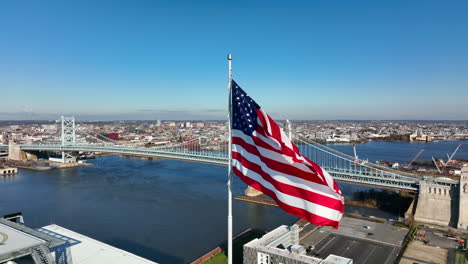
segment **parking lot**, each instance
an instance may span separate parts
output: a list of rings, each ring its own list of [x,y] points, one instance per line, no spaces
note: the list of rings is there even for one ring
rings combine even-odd
[[[308,253],[309,255],[324,258],[331,254],[353,259],[353,264],[388,263],[393,263],[401,249],[401,245],[409,229],[394,226],[390,223],[380,223],[359,219],[344,217],[341,222],[338,230],[327,227],[322,227],[317,229],[313,232],[301,239],[300,242],[305,248],[311,248]]]

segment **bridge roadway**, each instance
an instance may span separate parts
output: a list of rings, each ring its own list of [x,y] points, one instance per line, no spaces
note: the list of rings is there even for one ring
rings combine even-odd
[[[228,162],[228,158],[226,153],[219,152],[180,150],[137,147],[114,146],[102,145],[72,145],[68,146],[56,145],[19,145],[20,149],[26,151],[68,151],[97,152],[144,156],[173,159],[206,163],[226,166]],[[421,178],[417,177],[411,177],[399,175],[395,173],[381,170],[371,169],[353,168],[352,166],[349,168],[333,168],[323,167],[338,181],[384,188],[402,190],[417,192],[418,188],[418,184]]]

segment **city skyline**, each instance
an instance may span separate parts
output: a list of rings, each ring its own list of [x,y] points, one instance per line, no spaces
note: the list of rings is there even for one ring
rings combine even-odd
[[[56,119],[61,115],[74,115],[86,120],[166,119],[181,120],[220,120],[226,117],[227,99],[227,53],[233,53],[234,79],[276,119],[308,120],[466,120],[468,116],[466,101],[468,97],[468,33],[467,3],[455,1],[450,5],[434,1],[377,3],[366,1],[332,3],[323,1],[286,3],[275,1],[266,3],[241,1],[229,4],[215,1],[185,2],[119,1],[64,3],[57,0],[38,3],[13,2],[0,4],[0,27],[5,37],[0,43],[0,88],[3,100],[0,106],[0,120],[23,119]]]

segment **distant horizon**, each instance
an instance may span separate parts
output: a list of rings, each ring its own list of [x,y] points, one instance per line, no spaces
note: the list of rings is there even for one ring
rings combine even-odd
[[[212,109],[207,110],[196,111],[186,110],[149,110],[145,111],[139,110],[132,113],[127,113],[109,114],[101,113],[93,114],[89,113],[85,114],[76,114],[65,112],[57,114],[45,113],[19,112],[0,112],[0,121],[44,120],[58,120],[62,116],[75,116],[77,119],[89,121],[106,121],[159,120],[225,120],[227,116],[227,111]],[[435,121],[466,121],[467,119],[460,119],[454,118],[450,119],[442,118],[426,118],[415,115],[400,115],[393,117],[383,118],[377,117],[369,118],[343,114],[336,117],[328,115],[323,115],[323,117],[317,117],[317,115],[311,115],[311,117],[307,117],[307,113],[303,113],[302,118],[296,118],[285,113],[271,112],[270,113],[267,108],[266,112],[275,120],[319,121],[343,121],[347,120],[352,121]]]
[[[342,122],[380,122],[378,121],[387,122],[393,121],[396,122],[468,122],[468,119],[463,120],[425,119],[288,119],[288,120],[295,122],[312,122],[319,121]],[[228,121],[224,119],[115,119],[109,120],[87,119],[79,119],[80,121],[87,122],[154,122],[159,120],[163,122],[223,122]],[[46,122],[55,122],[60,121],[60,118],[56,119],[22,119],[0,120],[0,123],[7,122],[37,122],[41,121]],[[276,121],[286,121],[287,119],[274,119]]]

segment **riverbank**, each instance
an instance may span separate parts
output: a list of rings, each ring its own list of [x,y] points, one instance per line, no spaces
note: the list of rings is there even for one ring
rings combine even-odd
[[[40,171],[44,171],[54,169],[60,169],[78,167],[87,166],[91,166],[94,164],[90,163],[82,162],[60,163],[47,160],[29,161],[23,161],[7,160],[1,164],[3,164],[3,165],[29,170]]]
[[[15,167],[23,169],[32,170],[36,170],[38,171],[49,170],[53,168],[50,166],[44,166],[44,164],[42,164],[46,162],[27,161],[21,161],[9,160],[5,160],[3,164],[7,166]]]
[[[448,142],[468,142],[468,138],[454,139],[456,138],[450,139],[435,139],[431,141],[425,142],[427,141],[410,141],[409,136],[404,136],[397,135],[393,136],[379,138],[370,138],[354,140],[344,141],[337,140],[335,141],[328,141],[325,139],[310,139],[317,143],[325,145],[334,145],[357,144],[363,144],[371,142],[383,142],[404,143],[414,143],[418,144],[425,143]]]
[[[398,193],[393,191],[383,190],[376,191],[372,189],[370,190],[353,192],[351,200],[349,196],[345,201],[345,208],[352,209],[345,213],[351,215],[359,215],[366,217],[374,214],[375,211],[381,210],[389,213],[395,216],[395,218],[402,217],[409,207],[414,198],[414,195],[409,193],[403,192]],[[278,207],[275,201],[263,194],[256,196],[249,196],[241,195],[234,198],[235,200],[269,206]],[[366,212],[365,208],[374,210]],[[382,218],[388,218],[387,215],[382,215]]]

